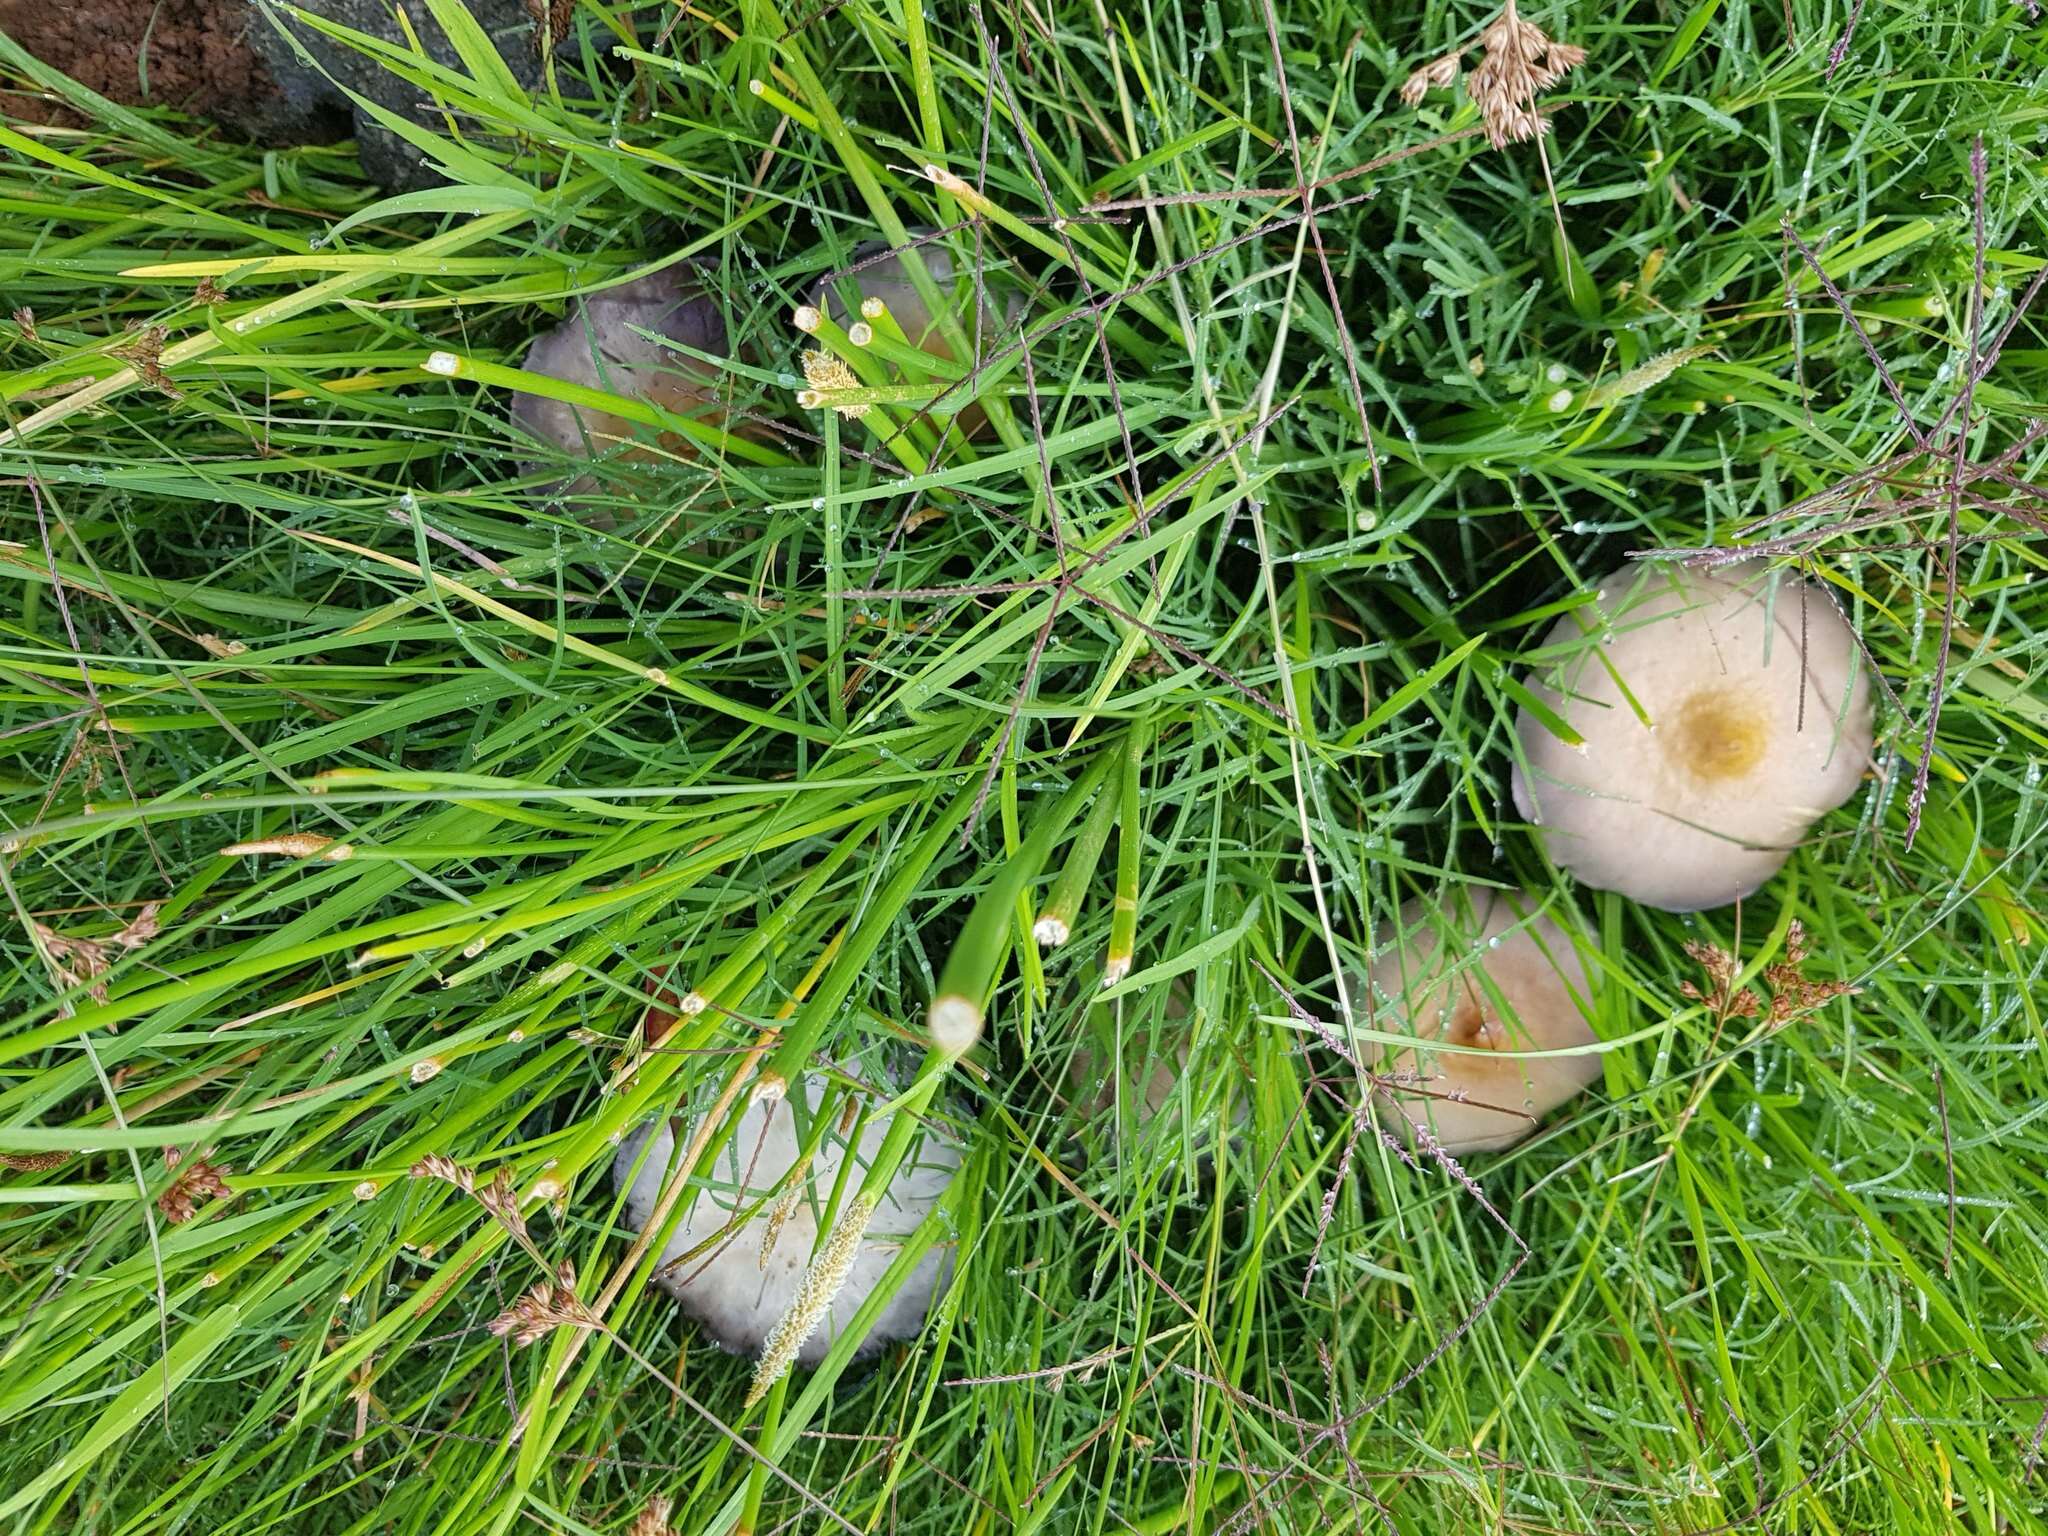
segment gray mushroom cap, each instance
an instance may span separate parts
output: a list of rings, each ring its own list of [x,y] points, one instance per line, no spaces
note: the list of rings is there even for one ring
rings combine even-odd
[[[522,365],[526,372],[642,400],[683,415],[716,400],[719,375],[714,367],[649,337],[658,337],[717,357],[728,350],[726,329],[718,304],[703,292],[697,268],[680,264],[578,300],[562,323],[535,339]],[[514,396],[511,419],[528,434],[573,456],[602,454],[648,430],[613,413],[523,392]]]
[[[782,1189],[785,1176],[797,1168],[822,1095],[821,1084],[807,1078],[786,1097],[761,1097],[742,1112],[733,1133],[694,1195],[686,1191],[678,1203],[681,1213],[664,1247],[657,1281],[724,1349],[754,1355],[793,1304],[818,1244],[820,1223],[850,1155],[850,1192],[879,1153],[890,1117],[871,1116],[850,1143],[837,1122],[827,1129],[815,1155],[793,1181],[794,1198]],[[796,1358],[807,1366],[821,1360],[895,1261],[901,1244],[941,1199],[960,1162],[959,1148],[929,1131],[914,1145],[871,1220],[846,1279]],[[624,1217],[635,1231],[645,1230],[677,1152],[676,1136],[663,1119],[631,1135],[614,1159],[613,1183],[626,1191]],[[920,1332],[933,1297],[951,1271],[951,1249],[939,1245],[926,1252],[887,1303],[859,1347],[863,1354]],[[736,1226],[732,1224],[759,1202],[759,1212]],[[795,1100],[800,1094],[805,1118],[799,1129]],[[702,1245],[706,1250],[691,1259],[681,1257]]]
[[[1384,1095],[1412,1125],[1426,1126],[1445,1150],[1454,1154],[1504,1149],[1533,1132],[1539,1120],[1603,1075],[1598,1055],[1528,1056],[1594,1044],[1592,983],[1569,935],[1528,891],[1470,893],[1460,888],[1439,905],[1417,899],[1403,905],[1398,921],[1382,924],[1369,974],[1373,1027],[1412,1036],[1415,1044],[1386,1046],[1375,1069],[1400,1081]],[[1367,998],[1353,997],[1354,1017],[1367,1018]]]
[[[1801,580],[1777,576],[1762,562],[1742,562],[1710,574],[1663,563],[1625,567],[1600,584],[1593,604],[1561,620],[1549,633],[1528,687],[1582,736],[1583,747],[1566,744],[1525,708],[1516,723],[1524,761],[1515,768],[1511,790],[1519,812],[1538,826],[1550,857],[1585,883],[1675,912],[1712,908],[1748,896],[1779,870],[1814,821],[1851,798],[1872,758],[1871,688],[1851,630],[1829,599]]]

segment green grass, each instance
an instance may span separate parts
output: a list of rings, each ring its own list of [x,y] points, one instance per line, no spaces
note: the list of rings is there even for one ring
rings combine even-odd
[[[34,321],[0,323],[0,786],[6,820],[0,1151],[57,1165],[0,1172],[0,1529],[23,1532],[620,1532],[658,1494],[681,1532],[838,1528],[942,1532],[2021,1532],[2048,1529],[2048,1469],[2033,1466],[2048,1389],[2047,923],[2048,585],[2020,522],[1966,507],[1959,623],[1919,837],[1904,832],[1943,619],[1936,515],[1820,543],[1818,566],[1890,682],[1884,773],[1742,910],[1677,918],[1573,885],[1548,868],[1505,797],[1520,660],[1571,597],[1636,549],[1711,543],[1903,448],[1901,424],[1860,346],[1780,233],[1787,220],[1844,288],[1924,425],[1952,398],[1970,343],[1970,140],[1986,140],[1991,324],[2042,262],[2043,46],[2020,7],[1869,4],[1831,82],[1839,4],[1529,12],[1591,57],[1552,97],[1561,245],[1534,150],[1459,137],[1325,189],[1319,222],[1379,461],[1376,481],[1316,249],[1284,196],[1157,201],[1296,179],[1258,4],[997,7],[998,79],[967,9],[864,0],[798,13],[583,2],[541,94],[515,100],[489,71],[399,63],[448,113],[420,141],[463,191],[382,202],[345,147],[260,154],[177,116],[72,98],[91,126],[0,134],[0,291]],[[865,1367],[836,1358],[743,1413],[749,1375],[641,1286],[607,1180],[613,1135],[658,1108],[708,1104],[764,1023],[787,1011],[782,1052],[907,1085],[925,1006],[977,899],[1098,766],[1118,817],[1066,947],[1040,960],[1023,937],[1064,856],[975,941],[1010,947],[978,1051],[921,1079],[968,1157],[930,1241],[957,1243],[956,1274],[924,1338]],[[1358,1086],[1286,1001],[1336,1017],[1332,976],[1401,900],[1456,880],[1544,889],[1582,927],[1600,986],[1606,1083],[1542,1136],[1455,1179],[1346,1138]],[[972,213],[917,168],[976,173],[984,134],[989,276],[1026,296],[1031,347],[984,390],[998,433],[914,476],[870,427],[799,410],[794,303],[859,244]],[[742,352],[730,398],[792,432],[603,464],[600,529],[512,431],[498,376],[571,296],[684,253],[714,266]],[[1279,40],[1306,173],[1325,178],[1475,123],[1462,93],[1401,106],[1400,79],[1485,20],[1479,6],[1283,7]],[[1171,1113],[1115,1146],[1059,1099],[1076,1047],[1146,1039],[1176,988],[1189,1002],[1192,1052]],[[430,1153],[518,1180],[538,1257],[571,1263],[611,1329],[511,1350],[483,1326],[544,1273],[472,1200],[406,1171]],[[1862,988],[1774,1033],[1726,1022],[1685,993],[1694,939],[1770,964],[1798,919],[1820,976]],[[2033,317],[1974,393],[1972,453],[1991,458],[2048,407],[2048,338]],[[681,1050],[617,1072],[656,975],[709,976],[729,982]],[[87,989],[62,987],[31,930],[105,938],[149,904],[160,930]],[[165,1148],[227,1165],[233,1195],[169,1224]],[[1123,849],[1139,900],[1133,976],[1110,995],[1098,983]],[[294,832],[345,842],[345,860],[220,854]],[[116,354],[160,325],[173,398]],[[1154,198],[1116,221],[1037,223],[1052,205]],[[1661,380],[1631,369],[1707,347]]]

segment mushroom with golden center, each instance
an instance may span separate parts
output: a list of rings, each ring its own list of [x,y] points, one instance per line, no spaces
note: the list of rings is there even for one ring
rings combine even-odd
[[[1512,793],[1520,813],[1538,826],[1551,859],[1584,882],[1671,911],[1702,910],[1747,897],[1779,870],[1813,822],[1852,796],[1873,756],[1870,686],[1852,631],[1831,601],[1800,579],[1780,579],[1761,561],[1746,561],[1709,573],[1664,564],[1625,567],[1602,582],[1589,609],[1568,614],[1551,631],[1528,687],[1584,740],[1570,745],[1525,707],[1517,725],[1523,760],[1513,772]]]
[[[889,1117],[870,1117],[852,1137],[836,1115],[806,1166],[802,1150],[823,1098],[821,1084],[807,1078],[787,1095],[762,1095],[741,1113],[731,1137],[694,1193],[686,1190],[656,1273],[657,1280],[723,1349],[753,1355],[797,1304],[842,1170],[851,1158],[844,1185],[851,1192],[882,1148]],[[871,1219],[841,1283],[802,1340],[795,1359],[808,1366],[821,1360],[894,1263],[902,1243],[942,1198],[960,1162],[959,1147],[929,1131],[913,1146]],[[678,1141],[664,1119],[628,1138],[613,1162],[613,1184],[625,1191],[625,1219],[636,1232],[645,1229],[671,1171]],[[951,1271],[950,1249],[933,1246],[888,1301],[858,1348],[863,1354],[920,1332],[933,1297]]]
[[[719,304],[703,291],[698,268],[680,264],[577,300],[566,319],[534,340],[522,365],[523,371],[649,403],[675,414],[715,417],[722,375],[714,365],[678,347],[713,356],[726,355],[729,340]],[[646,428],[604,409],[522,392],[514,397],[511,420],[530,436],[573,457],[591,457],[651,435]],[[655,439],[672,452],[692,451],[679,434],[661,433]],[[581,478],[570,491],[588,490],[589,481]]]
[[[1500,1150],[1525,1138],[1546,1115],[1602,1076],[1598,1054],[1532,1055],[1594,1045],[1591,980],[1569,935],[1527,890],[1487,891],[1476,896],[1460,888],[1441,908],[1418,899],[1403,904],[1397,921],[1382,925],[1368,976],[1372,997],[1353,997],[1354,1016],[1380,1029],[1412,1036],[1415,1044],[1387,1045],[1374,1070],[1392,1081],[1381,1091],[1411,1124],[1427,1127],[1441,1146],[1452,1154]]]

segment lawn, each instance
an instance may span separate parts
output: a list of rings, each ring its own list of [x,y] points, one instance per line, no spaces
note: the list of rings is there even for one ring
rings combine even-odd
[[[417,186],[373,184],[349,142],[262,150],[172,104],[119,105],[0,41],[0,1531],[120,1533],[816,1532],[1981,1533],[2048,1531],[2048,582],[2048,306],[2041,170],[2048,50],[2028,1],[1547,6],[1525,17],[1586,56],[1542,90],[1488,101],[1479,5],[1020,0],[990,3],[578,0],[544,58],[530,29],[492,43],[452,0],[420,0],[409,24],[456,39],[455,63],[356,39],[406,82]],[[1744,548],[1806,575],[1855,629],[1877,700],[1872,769],[1753,897],[1685,916],[1583,884],[1552,860],[1509,794],[1532,651],[1632,555]],[[719,1348],[658,1289],[611,1180],[620,1140],[662,1114],[728,1136],[746,1096],[812,1074],[834,1115],[956,1150],[960,1166],[881,1284],[945,1258],[924,1328],[862,1359],[851,1336],[778,1378]],[[1600,1079],[1513,1150],[1440,1158],[1410,1143],[1373,1067],[1397,1031],[1356,982],[1403,902],[1523,886],[1569,931],[1592,981]],[[513,422],[520,359],[585,297],[653,273],[689,276],[728,344],[674,355],[715,408],[554,391],[616,412],[603,439],[543,447]],[[985,294],[955,312],[958,363],[869,365],[818,281],[913,240]],[[1404,100],[1409,75],[1462,48],[1461,78]],[[859,1199],[844,1179],[815,1191],[822,1237]],[[1042,949],[1032,928],[1058,887],[1071,939]],[[1547,136],[1490,143],[1504,112]]]

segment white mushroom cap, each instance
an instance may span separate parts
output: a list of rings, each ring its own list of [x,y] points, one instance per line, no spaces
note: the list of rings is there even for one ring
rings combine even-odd
[[[1813,821],[1851,797],[1872,757],[1870,685],[1851,630],[1828,597],[1798,579],[1776,577],[1762,562],[1744,562],[1710,574],[1661,563],[1623,568],[1600,585],[1594,605],[1562,619],[1544,640],[1545,660],[1528,685],[1585,739],[1581,749],[1561,741],[1525,709],[1517,721],[1524,762],[1513,773],[1513,797],[1521,814],[1541,827],[1549,856],[1584,882],[1675,912],[1716,907],[1749,895],[1778,871]]]
[[[1454,1154],[1507,1148],[1531,1133],[1540,1119],[1603,1075],[1598,1054],[1532,1057],[1520,1053],[1562,1050],[1598,1042],[1589,1022],[1593,995],[1587,972],[1567,932],[1540,910],[1541,902],[1526,891],[1470,893],[1460,888],[1441,907],[1417,899],[1403,905],[1398,923],[1383,924],[1377,938],[1382,951],[1369,967],[1373,1027],[1413,1035],[1418,1046],[1387,1046],[1376,1069],[1403,1080],[1386,1094],[1410,1123],[1429,1127],[1444,1149]],[[1422,1041],[1473,1048],[1467,1051],[1431,1050]],[[1354,1014],[1365,1019],[1367,998],[1354,997]]]
[[[773,1192],[802,1156],[795,1098],[801,1097],[807,1132],[822,1094],[819,1083],[806,1079],[786,1096],[762,1097],[745,1110],[698,1192],[679,1201],[682,1213],[662,1252],[662,1266],[714,1238],[712,1248],[669,1269],[657,1269],[660,1284],[728,1351],[756,1355],[774,1326],[789,1312],[818,1245],[819,1226],[849,1152],[836,1117],[807,1170],[796,1177],[794,1201]],[[945,1192],[961,1159],[958,1148],[928,1133],[913,1146],[869,1224],[846,1279],[796,1357],[804,1365],[821,1360],[898,1256],[901,1241],[919,1225]],[[628,1183],[624,1216],[635,1231],[643,1230],[669,1174],[677,1143],[665,1119],[630,1136],[614,1160],[614,1185]],[[933,1296],[951,1269],[951,1250],[942,1246],[929,1250],[890,1299],[860,1347],[864,1353],[920,1332]],[[853,1147],[848,1199],[881,1147],[889,1117],[877,1116],[866,1121]],[[761,1212],[729,1232],[728,1222],[758,1202]]]
[[[648,333],[716,356],[727,351],[727,336],[718,305],[701,291],[697,269],[685,263],[578,300],[562,323],[535,339],[523,363],[523,371],[650,402],[680,415],[716,399],[718,374],[710,365],[649,338]],[[574,455],[600,452],[645,430],[614,414],[522,392],[513,398],[512,420],[531,435]]]

